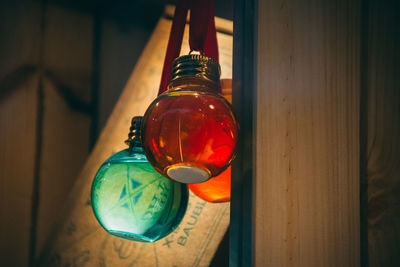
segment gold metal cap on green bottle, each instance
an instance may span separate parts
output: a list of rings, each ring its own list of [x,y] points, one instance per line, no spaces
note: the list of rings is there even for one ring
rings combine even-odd
[[[192,55],[187,55],[176,58],[173,62],[172,65],[171,81],[173,81],[181,78],[190,77],[200,77],[205,79],[210,80],[219,84],[220,74],[220,68],[219,63],[215,60],[211,58],[202,55],[194,54],[190,54]]]
[[[130,132],[129,130],[128,139],[124,143],[131,147],[132,146],[134,145],[134,142],[141,142],[141,129],[143,117],[141,116],[136,116],[132,118],[131,123]]]

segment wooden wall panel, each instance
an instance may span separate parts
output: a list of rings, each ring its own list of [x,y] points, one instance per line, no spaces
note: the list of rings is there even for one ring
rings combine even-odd
[[[43,44],[44,48],[43,63],[46,70],[51,72],[60,82],[67,85],[73,94],[86,103],[91,103],[92,72],[93,32],[93,15],[86,13],[82,13],[76,10],[58,7],[49,3],[46,7],[45,28]]]
[[[91,15],[48,5],[46,9],[45,26],[43,45],[44,50],[43,63],[45,70],[44,82],[42,143],[39,188],[39,202],[37,222],[37,230],[36,254],[41,251],[45,242],[49,235],[54,224],[59,216],[59,212],[65,205],[65,200],[70,192],[73,184],[89,153],[91,116],[90,105],[91,98],[92,48],[92,42],[93,20]]]
[[[9,95],[6,101],[0,101],[0,216],[1,220],[0,235],[0,263],[4,266],[28,266],[31,228],[31,200],[34,177],[36,150],[35,142],[36,138],[37,102],[37,91],[38,81],[37,77],[32,77]]]
[[[34,73],[32,66],[38,62],[40,41],[37,37],[40,33],[40,6],[36,3],[28,3],[24,1],[9,1],[2,4],[0,10],[0,150],[0,266],[27,266],[29,261],[31,228],[31,201],[35,167],[36,149],[37,99],[38,77]]]
[[[38,37],[40,34],[40,16],[41,12],[39,4],[25,1],[6,1],[2,6],[0,10],[0,54],[1,58],[0,65],[0,79],[3,79],[6,75],[15,70],[23,65],[29,65],[31,66],[38,63],[40,44],[40,40]],[[5,88],[1,88],[1,94],[3,93]]]
[[[64,208],[68,196],[79,172],[83,165],[89,153],[90,116],[80,113],[70,108],[65,101],[59,94],[55,86],[47,80],[44,91],[45,99],[44,105],[42,155],[40,177],[40,194],[38,214],[37,233],[36,254],[41,251],[45,242],[48,238],[55,223],[61,215],[60,210]]]
[[[105,19],[102,24],[101,61],[99,99],[99,105],[100,107],[98,116],[99,118],[99,127],[98,132],[100,132],[106,123],[125,85],[126,81],[135,65],[151,35],[152,30],[134,25],[125,25],[123,27],[113,20]]]
[[[370,0],[368,13],[364,14],[368,17],[368,36],[365,44],[367,48],[366,88],[364,88],[366,95],[364,110],[366,118],[366,122],[363,134],[367,141],[365,155],[367,163],[366,170],[368,182],[368,246],[369,266],[373,267],[390,266],[400,266],[400,126],[400,27],[400,2],[391,0],[379,1]]]
[[[32,1],[6,1],[0,11],[0,59],[0,145],[1,149],[0,162],[0,236],[1,264],[8,266],[27,266],[41,248],[61,208],[80,168],[87,156],[89,148],[91,73],[92,23],[90,15],[81,14],[69,9],[60,9],[48,4]],[[47,81],[44,90],[40,90],[43,79]]]
[[[258,1],[257,72],[256,157],[255,195],[254,208],[255,266],[360,266],[359,207],[359,67],[360,2],[356,1],[286,1]]]

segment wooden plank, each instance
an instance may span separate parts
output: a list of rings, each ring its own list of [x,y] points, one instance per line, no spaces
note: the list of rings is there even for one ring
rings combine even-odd
[[[161,75],[162,64],[168,39],[171,21],[166,19],[161,19],[132,74],[120,98],[95,147],[78,178],[70,197],[68,206],[58,228],[54,232],[53,238],[49,241],[41,259],[42,264],[86,264],[95,266],[100,264],[112,266],[134,264],[141,266],[208,266],[217,248],[225,233],[229,223],[229,203],[220,204],[216,205],[204,202],[193,195],[190,195],[189,208],[179,228],[171,235],[153,244],[138,243],[117,238],[106,233],[97,222],[90,207],[90,189],[93,178],[101,163],[113,153],[126,147],[123,142],[127,137],[131,116],[142,115],[157,93]],[[218,34],[222,65],[229,65],[228,69],[223,71],[223,78],[229,78],[231,74],[232,44],[232,38],[223,34]],[[189,49],[186,41],[181,53],[188,53]],[[196,219],[195,226],[190,226],[193,222],[193,215]],[[184,40],[189,36],[186,28]]]
[[[92,65],[93,29],[93,16],[89,14],[79,12],[74,10],[58,7],[51,4],[47,4],[46,9],[44,40],[43,39],[45,49],[43,62],[44,68],[64,84],[68,85],[74,95],[78,96],[84,101],[90,103],[91,99]]]
[[[38,214],[36,254],[41,251],[45,242],[49,237],[52,228],[59,217],[59,211],[65,204],[65,200],[68,196],[79,172],[83,166],[89,153],[89,149],[90,117],[86,114],[79,113],[71,109],[59,95],[53,84],[47,81],[45,84],[44,92],[45,98],[43,120],[43,131],[42,154],[40,178],[40,198]]]
[[[34,160],[35,156],[36,124],[37,114],[36,110],[37,100],[37,91],[38,81],[37,77],[32,78],[15,90],[5,99],[0,102],[0,203],[0,216],[1,220],[0,237],[0,248],[1,252],[0,261],[4,266],[27,266],[29,258],[30,237],[31,227],[31,199],[34,176]]]
[[[38,78],[33,67],[38,62],[40,41],[40,27],[39,22],[41,13],[39,3],[6,1],[0,10],[0,134],[0,260],[1,266],[27,266],[29,260],[31,231],[32,201],[32,190],[34,178],[36,151],[37,96]]]
[[[99,93],[98,100],[99,104],[98,119],[98,134],[103,128],[120,96],[125,85],[126,81],[140,56],[151,35],[153,28],[145,29],[136,25],[131,25],[123,27],[115,21],[110,19],[104,19],[101,23],[101,49],[100,53],[101,67],[99,71]]]
[[[258,1],[257,71],[256,157],[255,200],[255,233],[255,266],[360,266],[359,187],[359,67],[360,2],[356,1],[286,1]]]
[[[41,11],[39,3],[27,3],[7,1],[0,10],[0,43],[1,41],[0,50],[1,61],[0,64],[0,80],[12,71],[24,65],[32,66],[38,63],[40,41],[37,35],[40,35],[40,23],[39,25]],[[1,87],[1,91],[5,90]]]
[[[388,266],[400,266],[400,138],[400,70],[399,66],[400,58],[400,31],[399,27],[400,21],[400,5],[398,1],[385,0],[387,1],[368,1],[369,7],[367,11],[368,23],[367,27],[368,31],[366,79],[366,105],[363,111],[367,120],[362,132],[367,142],[364,156],[367,164],[364,171],[367,175],[368,183],[368,245],[369,267]]]
[[[69,9],[62,9],[49,5],[46,9],[46,23],[44,35],[44,44],[45,49],[43,63],[46,70],[43,103],[44,107],[43,116],[43,125],[39,190],[39,200],[37,230],[36,255],[41,251],[45,242],[48,238],[52,228],[58,217],[59,211],[65,204],[65,200],[68,196],[79,172],[83,165],[89,153],[91,113],[83,113],[72,105],[71,101],[86,103],[90,103],[91,95],[91,82],[92,32],[93,28],[91,15],[81,14]],[[69,99],[62,98],[67,94]],[[57,83],[53,82],[53,78],[57,79]],[[64,88],[59,88],[60,82]],[[72,94],[76,100],[71,100]]]

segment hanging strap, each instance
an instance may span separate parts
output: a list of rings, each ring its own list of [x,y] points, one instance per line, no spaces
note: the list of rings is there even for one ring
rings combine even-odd
[[[190,15],[190,24],[189,41],[190,49],[193,51],[198,51],[205,56],[210,57],[218,61],[218,47],[217,42],[215,25],[213,8],[213,4],[212,0],[206,0],[200,1],[192,0],[190,7],[191,12]]]
[[[191,13],[190,18],[189,44],[191,51],[198,51],[202,54],[218,61],[218,49],[212,0],[206,0],[202,1],[194,0],[178,0],[175,10],[172,26],[170,34],[163,68],[161,81],[158,95],[162,94],[167,88],[169,82],[172,69],[172,61],[179,56],[186,22],[187,13],[190,8]]]
[[[173,21],[168,43],[166,54],[164,62],[161,81],[159,90],[158,95],[162,94],[166,89],[170,79],[170,75],[172,70],[172,63],[175,58],[179,56],[180,52],[186,20],[188,9],[188,5],[186,0],[178,0],[175,10]]]

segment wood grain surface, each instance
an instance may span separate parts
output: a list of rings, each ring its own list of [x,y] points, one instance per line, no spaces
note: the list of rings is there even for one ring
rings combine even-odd
[[[39,4],[17,2],[2,4],[0,11],[0,59],[0,175],[0,266],[27,266],[29,261],[31,226],[31,200],[34,177],[36,150],[38,83],[38,75],[34,75],[34,71],[29,66],[30,71],[17,71],[25,64],[31,66],[38,63],[40,42],[37,37],[40,33],[40,26],[39,22],[40,12]],[[16,75],[9,74],[13,71]]]
[[[70,9],[58,8],[51,4],[37,1],[5,1],[0,12],[1,21],[0,72],[0,157],[0,215],[2,219],[0,223],[0,264],[6,266],[27,266],[33,263],[36,253],[40,251],[54,224],[76,177],[88,154],[89,146],[90,109],[92,28],[90,15],[76,12]]]
[[[254,234],[255,238],[255,266],[360,266],[359,165],[359,120],[360,60],[359,56],[360,12],[358,1],[287,1],[270,0],[258,2],[257,72],[256,157]]]
[[[38,77],[34,76],[21,86],[4,102],[0,106],[0,207],[1,228],[0,231],[0,259],[1,265],[8,266],[28,266],[29,255],[31,222],[31,199],[34,176],[34,166],[36,133],[37,105],[37,95]]]
[[[92,17],[86,14],[82,14],[49,5],[46,10],[46,25],[44,33],[44,48],[43,63],[46,70],[51,71],[51,76],[43,78],[44,100],[41,158],[39,190],[40,194],[37,219],[37,239],[35,251],[36,256],[42,250],[45,242],[49,237],[52,228],[58,217],[59,210],[65,205],[65,201],[89,153],[91,114],[73,106],[70,102],[66,101],[65,94],[70,94],[83,103],[90,103],[91,97],[91,81],[92,31]]]

